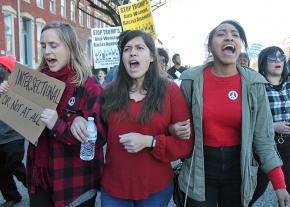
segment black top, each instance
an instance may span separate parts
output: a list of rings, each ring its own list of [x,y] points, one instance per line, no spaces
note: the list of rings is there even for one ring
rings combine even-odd
[[[177,79],[181,76],[178,77],[176,74],[177,70],[178,71],[180,74],[184,71],[188,69],[182,66],[178,69],[176,69],[174,66],[170,68],[170,70],[169,68],[167,72],[172,78],[173,79]]]
[[[4,144],[14,141],[23,139],[25,138],[9,126],[4,123],[5,122],[0,121],[0,144]]]

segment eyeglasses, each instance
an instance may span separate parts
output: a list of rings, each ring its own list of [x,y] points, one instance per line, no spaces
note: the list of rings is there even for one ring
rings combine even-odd
[[[286,59],[286,55],[282,54],[278,55],[277,56],[275,55],[268,55],[267,60],[270,62],[276,62],[278,59],[280,62],[284,62]]]

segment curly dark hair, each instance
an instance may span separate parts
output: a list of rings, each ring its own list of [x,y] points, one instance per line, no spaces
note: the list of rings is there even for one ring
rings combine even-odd
[[[167,51],[162,48],[158,48],[158,53],[159,55],[164,57],[165,59],[165,64],[167,65],[169,61],[169,57],[167,52],[165,52]]]

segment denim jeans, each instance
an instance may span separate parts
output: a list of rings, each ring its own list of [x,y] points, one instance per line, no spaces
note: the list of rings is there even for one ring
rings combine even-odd
[[[101,206],[104,207],[167,207],[168,204],[171,198],[173,191],[173,182],[171,181],[165,189],[159,192],[151,194],[147,199],[141,200],[134,200],[120,199],[112,196],[107,193],[104,189],[105,188],[101,188]]]
[[[187,202],[187,207],[214,207],[218,206],[225,207],[241,207],[241,184],[240,161],[240,146],[226,147],[210,147],[204,146],[204,155],[205,177],[205,193],[206,201],[202,201],[202,202],[194,200],[188,197]]]

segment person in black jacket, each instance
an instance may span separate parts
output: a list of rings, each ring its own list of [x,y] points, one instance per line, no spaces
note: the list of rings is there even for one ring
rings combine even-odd
[[[3,207],[10,207],[17,203],[21,201],[22,198],[20,193],[18,192],[16,184],[13,178],[13,175],[26,186],[26,182],[25,167],[22,161],[25,152],[24,147],[24,137],[18,133],[9,126],[4,123],[5,122],[0,121],[0,175],[0,190],[6,202],[0,205]],[[10,56],[0,56],[0,83],[7,79],[12,71],[16,61],[14,57]]]
[[[179,79],[180,76],[182,72],[186,70],[188,68],[186,68],[182,66],[181,65],[181,59],[179,54],[174,54],[172,58],[172,62],[174,63],[174,66],[167,70],[169,71],[167,71],[173,79]]]

